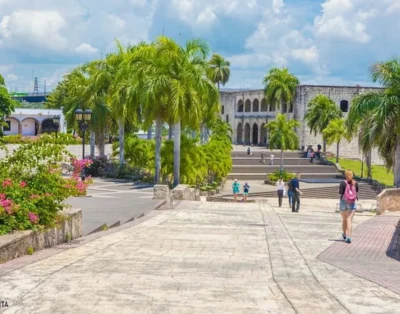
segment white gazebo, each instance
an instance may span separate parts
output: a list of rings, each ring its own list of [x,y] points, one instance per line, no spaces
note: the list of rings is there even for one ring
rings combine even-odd
[[[15,135],[19,134],[25,136],[35,136],[44,133],[49,133],[53,132],[66,133],[67,127],[64,114],[62,109],[37,109],[15,108],[14,112],[5,120],[8,126],[4,126],[3,129],[4,135]],[[60,121],[57,123],[54,121]]]

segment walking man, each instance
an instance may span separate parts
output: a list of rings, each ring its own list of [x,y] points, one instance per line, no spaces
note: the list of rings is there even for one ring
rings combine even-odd
[[[299,186],[299,182],[301,175],[300,173],[297,173],[295,178],[291,180],[293,192],[292,208],[292,212],[299,212],[300,204],[300,197],[303,193],[301,191]]]
[[[265,156],[263,151],[261,154],[261,163],[264,164],[265,164]]]

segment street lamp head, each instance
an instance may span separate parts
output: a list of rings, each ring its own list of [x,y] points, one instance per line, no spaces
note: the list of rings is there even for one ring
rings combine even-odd
[[[89,122],[91,119],[92,114],[92,110],[88,109],[87,108],[84,112],[84,120]]]
[[[75,117],[77,121],[82,121],[83,117],[83,110],[81,109],[76,109],[75,112]]]
[[[53,123],[57,125],[60,123],[60,116],[55,115],[54,117],[53,115]]]

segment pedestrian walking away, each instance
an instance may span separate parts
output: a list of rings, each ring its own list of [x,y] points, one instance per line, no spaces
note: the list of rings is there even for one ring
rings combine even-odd
[[[282,207],[282,201],[284,193],[285,185],[284,181],[283,181],[282,177],[280,177],[276,185],[277,185],[277,189],[278,201],[279,207]]]
[[[300,196],[303,194],[300,189],[299,182],[301,175],[300,173],[297,173],[295,178],[291,180],[291,183],[293,191],[292,208],[292,212],[299,212],[300,206]]]
[[[247,201],[248,196],[250,187],[246,181],[243,187],[243,197],[242,201],[245,202]]]
[[[358,201],[358,197],[357,195],[359,188],[358,184],[353,178],[353,172],[350,170],[345,170],[345,180],[341,182],[339,186],[340,202],[340,210],[342,218],[342,239],[348,243],[352,242],[351,238],[352,232],[352,222],[356,209],[356,201]]]
[[[261,154],[261,161],[259,161],[263,164],[265,164],[265,156],[263,152]]]
[[[275,155],[271,154],[270,159],[270,165],[274,165],[274,156]]]
[[[236,203],[237,200],[237,197],[239,193],[240,184],[239,183],[237,179],[235,179],[232,185],[234,199]]]
[[[294,193],[292,183],[290,179],[286,185],[287,194],[289,202],[289,206],[290,208],[292,207],[293,197]]]

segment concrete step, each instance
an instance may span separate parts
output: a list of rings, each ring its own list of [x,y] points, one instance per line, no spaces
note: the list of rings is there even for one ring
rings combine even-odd
[[[260,180],[262,181],[267,180],[267,174],[265,173],[230,173],[227,178],[231,180],[235,179],[242,180],[255,180],[259,181]],[[335,178],[340,174],[336,173],[302,173],[302,179],[326,179]]]
[[[338,199],[339,202],[339,193],[338,195],[339,183],[337,186],[333,186],[314,188],[302,189],[303,194],[302,196],[303,198],[320,199]],[[359,189],[358,196],[359,200],[371,200],[376,199],[378,192],[374,190],[372,186],[368,185],[369,184],[359,183]],[[270,191],[268,192],[249,193],[249,197],[260,198],[272,198],[277,197],[277,191]],[[222,197],[230,197],[230,195],[225,195]]]
[[[263,165],[260,158],[258,157],[233,157],[232,160],[233,165]],[[303,158],[284,158],[284,165],[310,165],[310,163],[309,159]],[[280,159],[275,159],[274,161],[274,165],[280,165]],[[270,165],[270,159],[266,159],[264,165]],[[318,165],[319,163],[318,161],[314,160],[314,165]]]
[[[338,173],[336,168],[334,166],[312,165],[285,165],[283,170],[293,173],[299,172],[303,174],[310,173]],[[240,174],[241,173],[257,173],[266,174],[273,173],[280,170],[280,165],[272,165],[274,166],[266,165],[234,165],[232,168],[232,173]]]
[[[261,157],[261,153],[265,153],[264,154],[266,158],[270,158],[271,153],[272,154],[275,156],[275,160],[276,159],[280,158],[280,152],[272,152],[269,150],[261,151],[263,150],[257,150],[252,152],[252,155],[248,155],[246,151],[232,151],[231,154],[232,157],[256,157],[260,158]],[[284,153],[284,158],[297,158],[304,157],[304,152],[296,151],[293,152],[291,151]]]

